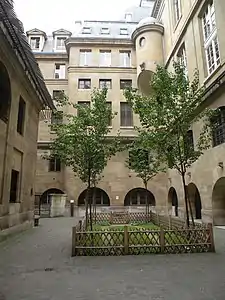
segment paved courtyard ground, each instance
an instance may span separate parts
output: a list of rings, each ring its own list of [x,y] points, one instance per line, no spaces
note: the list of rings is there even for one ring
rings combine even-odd
[[[78,220],[69,218],[61,218],[57,219],[41,219],[41,225],[14,237],[0,244],[0,300],[48,300],[107,300],[111,299],[122,300],[163,300],[225,300],[225,229],[215,229],[215,233],[217,248],[217,254],[163,255],[137,256],[109,257],[70,257],[71,249],[71,227]]]

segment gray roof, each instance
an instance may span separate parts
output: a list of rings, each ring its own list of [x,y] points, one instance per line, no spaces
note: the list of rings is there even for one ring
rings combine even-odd
[[[49,106],[50,108],[54,108],[54,105],[50,95],[45,85],[44,80],[36,60],[29,45],[27,41],[22,22],[18,20],[13,7],[13,1],[5,0],[0,0],[0,24],[3,29],[0,33],[6,36],[12,49],[17,56],[19,56],[19,61],[21,64],[29,79],[34,85],[36,89],[41,102],[45,105]]]

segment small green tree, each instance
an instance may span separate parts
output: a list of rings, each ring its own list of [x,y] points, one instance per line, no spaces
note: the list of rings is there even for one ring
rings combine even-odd
[[[148,194],[148,182],[160,172],[166,170],[162,167],[162,163],[158,157],[157,153],[154,153],[154,149],[152,149],[148,142],[148,148],[146,148],[146,143],[145,139],[149,137],[144,133],[140,133],[133,143],[128,146],[129,156],[128,160],[126,162],[127,167],[135,172],[137,177],[141,178],[145,189],[145,197],[146,213],[149,213],[149,209]]]
[[[63,107],[71,106],[72,108],[77,110],[77,114],[73,114],[63,113],[63,122],[55,122],[51,125],[51,129],[55,134],[55,138],[51,146],[51,156],[58,157],[64,165],[72,168],[76,176],[78,176],[83,182],[87,184],[87,190],[85,203],[86,205],[86,220],[88,220],[88,208],[89,206],[90,225],[92,230],[92,209],[91,188],[96,186],[102,172],[107,164],[108,159],[115,154],[118,148],[118,142],[117,137],[108,139],[108,134],[110,131],[109,124],[115,115],[111,110],[106,101],[107,99],[107,89],[101,90],[94,90],[91,97],[91,105],[81,105],[70,103],[64,95],[57,99],[58,107],[62,106]],[[57,115],[62,117],[62,112],[58,111],[54,112],[56,119]]]
[[[199,76],[197,70],[191,82],[187,77],[184,67],[178,63],[174,62],[173,67],[173,72],[169,72],[165,67],[158,66],[151,82],[151,95],[147,96],[143,96],[136,90],[126,90],[125,95],[126,99],[132,106],[135,112],[139,115],[142,126],[141,132],[145,132],[146,145],[151,143],[161,158],[165,160],[168,164],[169,168],[175,168],[181,176],[184,193],[186,213],[186,220],[188,228],[189,226],[189,209],[192,216],[191,206],[186,185],[185,176],[188,168],[200,157],[204,150],[208,148],[210,144],[209,134],[209,116],[211,112],[203,107],[204,87],[199,86]],[[200,136],[194,146],[192,142],[192,137],[187,134],[193,123],[197,122],[201,119],[205,119],[205,123],[202,129]]]

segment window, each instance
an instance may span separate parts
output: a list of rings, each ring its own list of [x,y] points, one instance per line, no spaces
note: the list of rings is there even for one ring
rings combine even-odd
[[[17,201],[18,186],[19,176],[19,172],[13,169],[11,173],[11,179],[10,196],[10,203],[16,203]]]
[[[132,87],[132,80],[127,80],[121,79],[120,82],[120,89],[122,89],[122,90],[127,88]]]
[[[24,126],[25,114],[26,104],[24,100],[20,97],[18,110],[17,127],[17,132],[21,134],[22,135],[24,131]]]
[[[178,52],[177,53],[177,59],[179,63],[183,66],[186,74],[187,76],[187,60],[186,53],[185,44],[183,44],[180,48]]]
[[[125,17],[126,22],[132,22],[132,13],[127,13],[126,12]]]
[[[56,158],[57,157],[52,157],[49,161],[49,171],[52,172],[60,172],[61,170],[61,163],[60,159]]]
[[[56,112],[52,112],[51,119],[51,124],[62,124],[63,118],[63,112],[61,111],[54,111]]]
[[[91,65],[92,55],[92,51],[90,50],[80,50],[80,66],[89,66]]]
[[[91,32],[91,28],[89,27],[83,27],[82,33],[85,34],[90,34]]]
[[[65,40],[68,38],[66,37],[57,37],[56,40],[56,50],[65,50]]]
[[[78,84],[78,89],[91,89],[91,79],[79,79]]]
[[[32,50],[39,50],[40,46],[40,37],[31,37],[30,40],[30,45]]]
[[[179,0],[174,0],[174,10],[175,24],[180,20],[181,16],[181,1]]]
[[[53,99],[57,101],[58,100],[63,98],[64,96],[64,90],[53,90]]]
[[[100,66],[104,66],[108,67],[111,66],[111,51],[109,50],[100,50]]]
[[[105,88],[110,89],[112,89],[112,80],[110,79],[100,79],[99,82],[99,88],[101,89]]]
[[[131,52],[129,51],[120,51],[120,66],[123,67],[131,67]]]
[[[216,27],[215,14],[214,4],[212,1],[212,3],[208,5],[203,15],[202,20],[203,31],[204,41],[204,45],[206,58],[208,74],[211,74],[216,68],[220,63],[220,54],[218,42],[217,31]]]
[[[55,71],[54,78],[57,79],[65,79],[65,64],[55,64]]]
[[[212,129],[213,147],[214,147],[221,144],[225,142],[225,107],[222,107],[218,109],[218,113],[211,119]]]
[[[192,130],[188,130],[186,136],[186,140],[184,141],[186,145],[185,146],[187,145],[187,153],[189,148],[190,149],[194,150],[194,143],[193,132]]]
[[[108,35],[110,32],[109,28],[101,28],[101,34],[103,34]]]
[[[132,109],[129,104],[125,102],[121,102],[120,105],[120,125],[123,127],[129,127],[133,126],[133,114]]]
[[[112,102],[107,102],[107,105],[111,112],[112,112]],[[112,120],[111,115],[108,122],[108,126],[112,126]]]
[[[141,37],[143,38],[140,38],[139,42],[139,46],[142,47],[144,47],[145,43],[146,43],[146,41],[145,37]]]
[[[120,31],[120,35],[128,35],[128,29],[126,28],[121,28]]]

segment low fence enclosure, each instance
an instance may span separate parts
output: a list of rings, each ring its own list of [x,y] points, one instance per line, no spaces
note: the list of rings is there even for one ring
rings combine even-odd
[[[90,256],[125,255],[168,253],[188,253],[215,252],[214,244],[212,224],[195,224],[195,227],[186,228],[184,220],[164,216],[160,216],[151,212],[149,214],[141,213],[125,213],[98,213],[93,219],[95,223],[99,225],[104,224],[125,224],[124,226],[106,226],[105,230],[103,226],[92,231],[85,230],[85,220],[81,221],[72,231],[72,256]],[[142,228],[142,223],[151,222],[161,227],[156,230]],[[138,223],[138,227],[126,225],[126,224]]]

